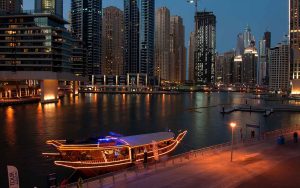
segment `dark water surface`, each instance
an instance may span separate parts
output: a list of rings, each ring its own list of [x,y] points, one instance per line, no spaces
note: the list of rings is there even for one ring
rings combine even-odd
[[[7,182],[6,165],[15,165],[19,170],[20,181],[21,187],[45,187],[47,182],[47,174],[56,172],[59,180],[72,174],[73,171],[59,167],[54,166],[52,162],[43,158],[40,153],[50,151],[51,148],[45,144],[46,140],[53,139],[64,139],[68,138],[77,140],[95,136],[106,135],[111,131],[126,135],[130,135],[160,131],[165,131],[170,129],[175,132],[179,130],[187,129],[188,133],[183,142],[175,153],[181,153],[190,150],[224,142],[230,140],[231,133],[228,124],[231,121],[236,121],[238,125],[244,127],[246,123],[261,124],[263,130],[271,130],[300,123],[300,113],[275,113],[266,119],[262,114],[254,113],[247,113],[237,112],[224,116],[220,114],[220,110],[223,106],[235,104],[244,104],[248,94],[238,93],[187,93],[175,95],[107,95],[87,94],[74,97],[66,97],[57,104],[49,104],[45,105],[37,104],[0,108],[0,187],[7,187]],[[248,104],[263,104],[265,101],[247,99]],[[197,111],[192,111],[188,108],[198,107]],[[236,133],[239,133],[240,127],[238,127]]]

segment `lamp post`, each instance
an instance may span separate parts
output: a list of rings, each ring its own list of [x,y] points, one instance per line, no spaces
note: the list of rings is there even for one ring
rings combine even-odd
[[[235,122],[231,122],[230,125],[232,129],[232,137],[231,150],[231,161],[232,163],[233,155],[233,146],[234,142],[233,144],[234,138],[233,134],[234,136],[234,128],[236,127],[236,123]]]

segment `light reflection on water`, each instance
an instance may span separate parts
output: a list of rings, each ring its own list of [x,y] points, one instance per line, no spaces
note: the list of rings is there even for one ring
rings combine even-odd
[[[45,187],[47,173],[56,172],[61,176],[66,176],[71,175],[72,171],[53,166],[52,162],[42,158],[41,153],[49,151],[51,148],[45,145],[46,140],[53,139],[82,139],[94,136],[106,135],[111,131],[126,135],[163,131],[170,129],[174,131],[187,129],[188,133],[183,142],[177,150],[176,153],[224,142],[230,140],[230,129],[228,125],[231,121],[237,122],[237,125],[245,130],[245,123],[257,124],[261,124],[263,130],[269,130],[292,125],[299,123],[300,117],[298,113],[275,113],[266,119],[262,114],[254,113],[247,113],[237,112],[224,116],[220,114],[220,110],[223,106],[227,107],[233,104],[245,104],[246,100],[248,104],[264,104],[264,101],[256,99],[249,99],[246,94],[240,93],[186,93],[175,95],[149,95],[104,95],[90,94],[67,97],[58,103],[45,105],[37,104],[4,108],[0,108],[0,112],[4,116],[0,120],[0,153],[2,153],[0,167],[0,177],[6,180],[6,164],[16,165],[20,170],[21,183],[27,187],[32,187],[35,185],[39,187]],[[7,183],[0,180],[0,187],[7,187]],[[196,112],[189,110],[189,108],[197,108]],[[239,130],[234,132],[238,134]]]

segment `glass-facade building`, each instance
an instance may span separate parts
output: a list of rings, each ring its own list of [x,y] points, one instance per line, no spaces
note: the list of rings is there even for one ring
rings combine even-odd
[[[195,83],[203,85],[208,85],[213,83],[215,79],[215,64],[216,42],[216,16],[211,12],[197,12],[195,17],[196,23],[196,36],[195,55],[194,59],[195,61],[194,66],[195,72]]]
[[[53,14],[49,13],[38,14],[34,14],[23,12],[24,13],[11,15],[9,14],[0,14],[0,67],[1,71],[41,71],[64,72],[72,72],[71,53],[72,38],[70,33],[66,30],[64,26],[67,22]]]
[[[86,62],[86,72],[87,76],[91,79],[93,75],[101,75],[101,42],[102,20],[102,0],[71,0],[71,29],[74,37],[79,40],[83,41],[87,53]]]
[[[125,66],[124,73],[142,73],[147,74],[151,77],[154,76],[154,34],[155,30],[154,26],[155,22],[155,1],[151,0],[124,0],[124,40],[124,60]]]
[[[140,24],[139,19],[140,15],[139,8],[139,0],[124,0],[124,61],[125,67],[124,72],[125,74],[130,73],[140,73],[139,52],[140,47],[139,49]]]
[[[154,76],[154,48],[155,22],[155,1],[153,0],[141,0],[141,4],[140,33],[140,73],[148,74],[149,78],[150,77]]]

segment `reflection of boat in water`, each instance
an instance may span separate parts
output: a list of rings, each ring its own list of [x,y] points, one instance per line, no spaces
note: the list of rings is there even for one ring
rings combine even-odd
[[[104,170],[117,169],[123,167],[129,166],[137,162],[143,162],[145,159],[145,151],[147,156],[146,160],[152,160],[168,154],[175,149],[188,131],[184,131],[175,136],[175,134],[171,132],[159,132],[150,134],[146,134],[122,137],[112,137],[110,136],[100,139],[93,143],[69,143],[65,140],[50,140],[46,143],[53,146],[58,150],[58,153],[43,153],[44,156],[53,157],[56,159],[54,163],[59,166],[82,170],[89,169],[97,169]]]

